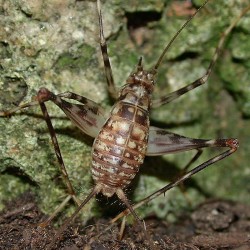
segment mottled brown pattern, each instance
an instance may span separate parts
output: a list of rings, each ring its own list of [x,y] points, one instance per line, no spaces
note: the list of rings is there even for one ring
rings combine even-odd
[[[130,103],[131,99],[130,91],[128,91],[128,100],[125,96],[122,101],[118,101],[112,109],[110,117],[104,125],[96,138],[93,145],[92,158],[92,172],[95,182],[102,185],[102,193],[107,196],[112,196],[117,190],[117,188],[125,188],[131,181],[139,170],[140,165],[143,163],[145,156],[148,140],[149,122],[148,111],[139,106],[138,107],[139,100],[147,98],[143,95],[140,95],[135,98],[134,93],[135,102],[133,105]],[[140,93],[145,93],[139,89]]]
[[[149,121],[148,116],[149,118],[149,112],[144,110],[140,108],[137,108],[137,111],[135,117],[135,121],[136,123],[141,125],[144,126],[149,126]]]
[[[133,118],[135,114],[135,109],[134,105],[128,104],[129,103],[120,102],[118,103],[117,103],[112,111],[112,115],[116,115],[121,118],[123,118],[133,121]]]

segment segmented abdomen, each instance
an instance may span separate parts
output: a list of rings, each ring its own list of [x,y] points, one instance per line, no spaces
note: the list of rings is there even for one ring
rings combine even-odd
[[[96,184],[103,185],[101,192],[107,196],[111,196],[116,192],[117,188],[124,188],[129,184],[139,170],[140,165],[143,163],[145,156],[148,140],[149,121],[148,112],[142,108],[129,103],[120,102],[116,104],[111,113],[110,117],[106,122],[96,138],[93,145],[92,158],[92,174]]]

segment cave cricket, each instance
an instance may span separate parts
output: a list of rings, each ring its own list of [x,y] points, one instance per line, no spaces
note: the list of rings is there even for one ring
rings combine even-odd
[[[166,46],[154,66],[148,70],[143,69],[142,56],[138,62],[135,71],[130,74],[124,86],[118,92],[115,86],[111,65],[108,54],[106,41],[104,35],[100,0],[97,0],[97,6],[100,34],[100,44],[109,96],[116,101],[108,115],[102,107],[90,99],[71,92],[55,94],[44,87],[40,89],[34,101],[20,105],[8,111],[0,111],[0,116],[9,116],[19,110],[33,106],[40,105],[45,120],[51,137],[55,152],[68,192],[68,196],[48,219],[40,225],[46,226],[72,198],[78,207],[71,217],[67,220],[59,230],[57,235],[60,235],[90,199],[100,192],[105,196],[110,197],[116,194],[119,199],[126,205],[127,209],[115,217],[111,222],[115,222],[120,218],[130,213],[146,232],[145,226],[134,209],[148,202],[200,171],[234,153],[238,147],[238,139],[213,139],[209,140],[188,138],[168,131],[164,129],[150,126],[149,113],[150,109],[169,103],[190,91],[206,83],[217,60],[226,38],[242,17],[249,10],[250,6],[244,9],[241,13],[222,34],[212,59],[204,75],[190,84],[168,94],[152,100],[152,95],[156,81],[157,72],[167,51],[181,32],[200,10],[206,5],[209,0],[205,1],[202,5],[182,26]],[[92,148],[92,161],[91,172],[95,184],[92,190],[83,202],[79,200],[69,179],[54,129],[45,104],[48,100],[56,104],[77,127],[84,133],[95,138]],[[146,156],[154,156],[193,150],[198,151],[186,167],[190,166],[199,156],[204,147],[224,147],[228,149],[190,170],[173,182],[167,185],[134,205],[129,201],[124,191],[136,175]],[[64,99],[75,100],[79,104],[73,104]]]

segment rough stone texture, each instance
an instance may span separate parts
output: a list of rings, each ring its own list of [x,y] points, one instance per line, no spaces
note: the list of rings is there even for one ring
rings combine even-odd
[[[105,82],[103,67],[98,41],[98,23],[96,12],[95,1],[33,1],[6,1],[0,0],[0,110],[8,109],[20,103],[29,101],[43,85],[56,93],[71,91],[89,98],[110,109]],[[237,137],[240,141],[240,149],[234,155],[197,175],[192,181],[185,185],[185,194],[178,188],[143,208],[143,213],[155,212],[161,217],[173,219],[179,211],[196,204],[206,196],[217,197],[249,202],[249,164],[247,158],[249,150],[250,84],[250,31],[250,14],[247,14],[233,31],[227,41],[221,56],[208,83],[175,101],[152,112],[152,123],[189,137],[202,138],[222,138]],[[32,189],[36,193],[43,211],[50,213],[63,198],[65,191],[59,174],[57,161],[39,108],[33,108],[8,118],[0,118],[0,205],[3,200],[9,199],[28,189]],[[124,84],[128,75],[133,69],[140,55],[143,55],[145,66],[152,66],[156,61],[163,48],[194,9],[186,9],[184,4],[176,9],[175,1],[135,1],[113,1],[105,1],[102,6],[105,34],[108,39],[110,55],[115,81],[119,87]],[[158,81],[155,92],[155,96],[173,91],[193,81],[202,75],[209,63],[221,34],[247,4],[245,0],[230,0],[226,1],[211,1],[199,14],[182,33],[171,48],[159,70]],[[64,116],[55,105],[47,104],[55,126],[62,152],[72,183],[82,198],[89,192],[92,184],[89,174],[91,145],[91,140],[80,133]],[[194,152],[147,159],[141,175],[135,180],[134,192],[131,198],[136,201],[165,185],[187,163]],[[197,165],[220,151],[206,149]],[[94,200],[85,209],[84,215],[86,220],[97,211],[92,209]],[[67,208],[73,210],[74,206]]]

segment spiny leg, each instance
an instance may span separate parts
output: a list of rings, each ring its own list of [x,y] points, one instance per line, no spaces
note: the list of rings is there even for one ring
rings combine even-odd
[[[39,102],[37,101],[30,101],[32,102],[25,103],[11,109],[6,111],[0,111],[0,117],[5,117],[10,116],[20,110],[21,110],[25,108],[29,108],[30,107],[39,105]]]
[[[137,222],[140,226],[150,246],[150,249],[155,249],[154,245],[149,236],[146,230],[145,224],[143,222],[139,217],[135,211],[133,207],[130,203],[122,189],[118,188],[120,189],[117,189],[116,193],[119,199],[125,204],[127,208],[133,216]],[[122,237],[120,234],[120,238]],[[121,230],[120,231],[121,233]]]
[[[51,221],[66,204],[71,199],[69,198],[73,198],[73,199],[78,206],[80,202],[76,196],[74,189],[69,179],[67,171],[63,160],[58,142],[55,131],[51,122],[51,120],[46,107],[44,103],[42,102],[41,101],[40,105],[42,112],[48,128],[52,142],[56,155],[60,168],[65,184],[66,184],[69,195],[58,207],[53,214],[50,215],[48,219],[47,219],[39,225],[44,227],[48,225]]]
[[[57,95],[56,95],[45,88],[39,90],[37,97],[46,122],[47,124],[57,158],[60,165],[61,171],[69,192],[69,196],[73,198],[77,205],[80,205],[80,201],[76,198],[75,193],[68,176],[64,163],[60,150],[56,135],[44,102],[48,101],[48,100],[52,101],[61,108],[72,121],[76,125],[82,130],[86,133],[86,128],[89,136],[95,136],[98,132],[104,121],[102,120],[103,118],[98,111],[99,109],[96,103],[88,99],[73,93],[69,92]],[[42,223],[42,226],[46,226],[54,217],[65,205],[68,202],[66,198],[62,203],[56,210],[46,221]],[[72,104],[67,102],[62,99],[61,96],[72,99],[77,100],[86,105]],[[100,124],[96,123],[100,120]],[[89,104],[89,106],[85,104]]]
[[[26,103],[14,108],[7,111],[4,111],[0,112],[0,116],[9,116],[18,111],[29,107],[40,105],[42,111],[49,130],[49,131],[53,144],[56,154],[60,167],[61,171],[67,187],[68,191],[70,195],[67,197],[65,199],[48,219],[41,224],[41,226],[46,226],[56,215],[64,206],[69,200],[72,197],[77,204],[79,204],[79,200],[76,198],[74,189],[73,188],[70,181],[69,180],[68,176],[63,160],[58,143],[54,129],[47,111],[46,107],[44,103],[39,101],[39,91],[38,93],[37,100]]]
[[[155,108],[167,103],[171,102],[184,94],[206,83],[218,58],[224,44],[225,40],[229,34],[230,34],[233,29],[241,19],[250,9],[250,5],[244,9],[241,13],[231,24],[222,34],[212,59],[204,75],[190,84],[165,96],[163,96],[158,99],[152,101],[152,107]],[[158,64],[157,67],[159,66]]]
[[[107,45],[106,40],[104,36],[103,27],[102,15],[101,11],[100,0],[97,0],[97,9],[99,22],[100,32],[100,45],[103,59],[105,71],[106,78],[108,86],[108,90],[110,95],[113,99],[117,99],[118,95],[117,91],[115,87],[112,70],[109,58],[107,49]]]
[[[182,176],[186,174],[187,172],[187,171],[194,162],[196,162],[201,155],[203,151],[201,150],[203,149],[196,149],[198,151],[195,154],[190,160],[184,167],[185,168],[181,168],[180,173],[179,171],[178,175],[172,180],[177,179]],[[187,202],[191,205],[192,203],[187,194],[186,191],[184,183],[183,182],[179,184],[179,187]]]
[[[161,155],[173,153],[195,149],[197,150],[197,152],[180,172],[177,177],[184,175],[187,171],[190,166],[199,158],[202,153],[202,151],[201,147],[207,147],[206,142],[209,140],[195,139],[186,137],[167,131],[167,130],[151,126],[150,125],[149,133],[149,137],[148,146],[147,150],[146,155],[151,156]],[[182,189],[183,185],[179,187]]]
[[[61,238],[63,233],[67,228],[70,224],[71,223],[73,222],[75,218],[83,207],[89,202],[91,198],[93,198],[96,194],[100,192],[100,186],[96,185],[90,193],[85,199],[78,207],[74,213],[69,217],[59,229],[54,237],[52,241],[46,249],[50,249],[56,245],[56,241],[57,243]]]
[[[196,153],[188,163],[181,171],[177,179],[181,176],[185,175],[189,167],[199,158],[202,153],[202,149],[206,147],[217,147],[222,145],[217,145],[217,143],[213,140],[195,139],[182,136],[175,134],[163,129],[151,126],[149,132],[149,141],[147,155],[162,155],[171,153],[175,153],[195,149],[198,151]],[[182,188],[181,184],[179,188]]]
[[[68,191],[69,195],[64,200],[56,209],[53,213],[47,220],[40,224],[42,226],[46,226],[67,203],[72,197],[79,206],[80,202],[75,195],[75,193],[70,181],[65,167],[56,136],[53,126],[46,107],[44,103],[48,101],[52,101],[53,102],[62,109],[71,120],[77,126],[85,133],[91,136],[95,137],[99,131],[105,121],[104,113],[103,109],[99,107],[96,103],[86,98],[70,92],[68,92],[56,95],[45,88],[41,88],[38,92],[36,98],[37,100],[27,103],[18,106],[10,110],[0,112],[0,116],[9,116],[18,111],[22,109],[38,105],[41,107],[45,120],[47,124],[52,141],[62,174],[66,184]],[[85,105],[75,104],[69,103],[60,98],[63,97],[76,100],[84,104]]]
[[[225,151],[203,163],[189,171],[184,175],[180,177],[176,180],[172,182],[164,187],[158,190],[149,196],[132,206],[133,209],[136,209],[141,206],[149,202],[164,193],[183,182],[184,181],[192,176],[197,173],[211,165],[227,157],[232,154],[237,150],[238,146],[238,140],[236,139],[219,139],[215,140],[204,140],[205,144],[209,147],[227,147],[231,148],[229,150]],[[127,209],[121,213],[111,220],[111,223],[113,223],[124,216],[129,215],[131,210]]]
[[[182,175],[187,172],[187,171],[192,164],[196,161],[197,161],[199,157],[200,157],[203,152],[202,149],[197,149],[197,151],[193,157],[191,159],[185,166],[185,167],[181,169],[181,174],[179,175]]]
[[[74,213],[67,219],[59,229],[54,237],[52,241],[46,249],[50,249],[55,246],[57,241],[58,242],[61,238],[63,233],[67,228],[74,220],[82,208],[88,203],[90,199],[100,192],[102,185],[100,184],[101,185],[96,185],[90,193],[85,199],[78,207]],[[120,189],[117,189],[116,193],[118,197],[127,207],[130,212],[134,217],[139,225],[140,225],[148,242],[150,246],[150,249],[155,249],[152,242],[151,241],[146,230],[145,226],[136,213],[132,207],[132,206],[124,193],[122,189],[118,188]]]
[[[195,149],[197,150],[197,152],[180,172],[177,177],[184,175],[187,171],[190,166],[199,158],[202,153],[202,147],[207,147],[208,145],[206,144],[208,140],[196,139],[186,137],[167,131],[167,130],[151,126],[150,125],[149,133],[148,146],[147,150],[146,155],[151,156],[161,155],[173,153]],[[183,190],[184,185],[180,185],[180,189]]]

